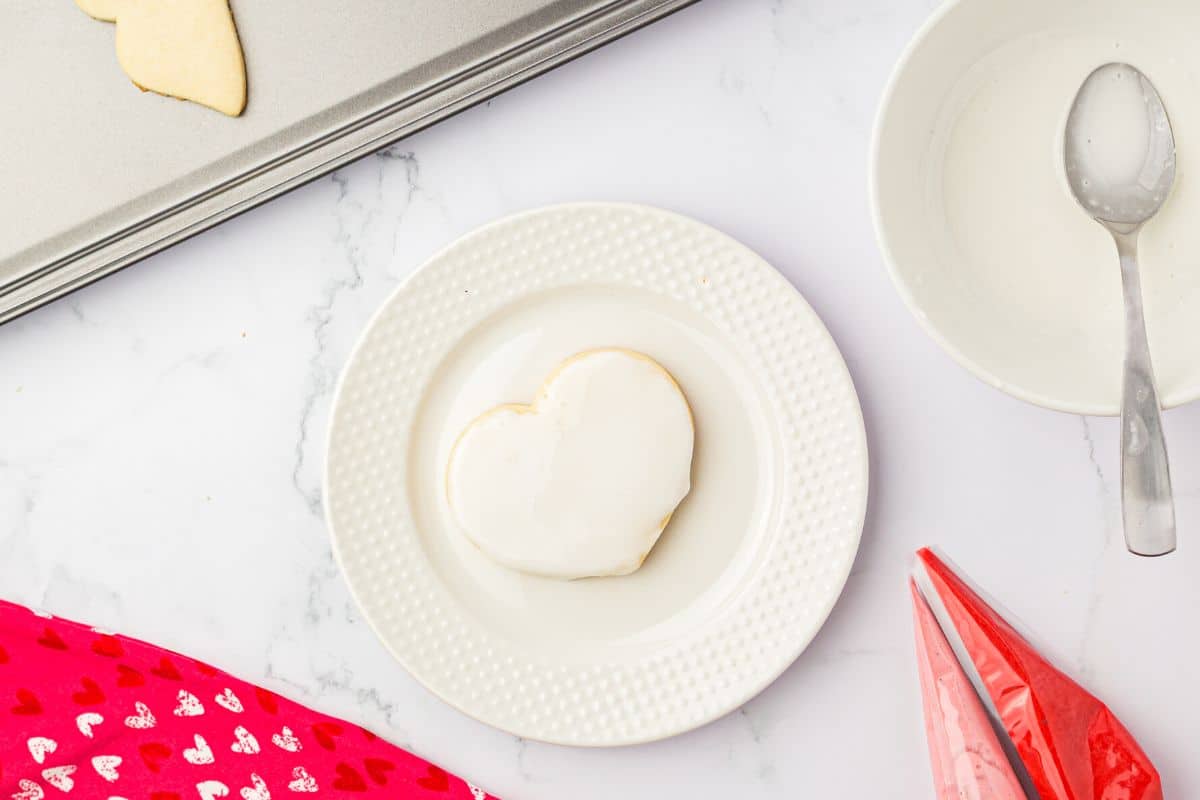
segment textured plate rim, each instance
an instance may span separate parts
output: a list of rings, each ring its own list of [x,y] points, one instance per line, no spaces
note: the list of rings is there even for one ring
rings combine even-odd
[[[559,745],[598,748],[635,745],[657,741],[700,728],[736,710],[771,685],[805,651],[823,627],[844,590],[861,544],[869,497],[869,451],[861,403],[845,360],[823,321],[795,287],[755,251],[721,231],[695,219],[656,207],[633,203],[583,201],[541,206],[504,216],[469,231],[434,253],[402,280],[371,315],[350,352],[336,383],[326,435],[326,457],[322,475],[324,507],[334,558],[358,610],[378,640],[417,682],[453,709],[484,724],[525,739]],[[762,279],[775,281],[786,295],[808,316],[805,322],[832,352],[841,384],[848,394],[846,409],[853,416],[853,433],[858,453],[855,479],[861,488],[854,499],[854,508],[848,519],[847,558],[834,575],[822,603],[809,616],[812,621],[804,635],[756,680],[744,681],[740,691],[731,692],[713,709],[682,724],[666,724],[643,735],[601,740],[578,736],[555,736],[524,726],[486,717],[446,691],[419,671],[405,652],[386,636],[356,580],[352,579],[335,517],[331,491],[337,420],[349,377],[376,326],[419,277],[472,240],[509,226],[518,225],[541,215],[573,211],[614,212],[651,216],[691,227],[756,261]]]

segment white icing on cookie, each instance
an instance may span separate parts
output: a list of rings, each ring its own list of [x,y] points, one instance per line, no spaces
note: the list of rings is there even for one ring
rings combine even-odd
[[[564,362],[548,379],[532,405],[504,405],[484,413],[464,430],[452,450],[447,471],[447,495],[454,517],[470,540],[496,562],[523,572],[567,579],[628,574],[639,568],[682,499],[689,493],[694,434],[690,406],[674,379],[651,358],[629,350],[605,349],[584,352]]]

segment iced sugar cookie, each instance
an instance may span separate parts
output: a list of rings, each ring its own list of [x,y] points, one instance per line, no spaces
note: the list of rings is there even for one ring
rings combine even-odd
[[[246,103],[246,80],[243,56],[228,0],[75,0],[82,10],[97,19],[116,22],[116,49],[118,61],[126,74],[139,87],[159,93],[200,103],[232,116],[241,115]]]
[[[477,418],[461,433],[451,452],[446,477],[448,502],[456,521],[471,541],[496,562],[523,572],[566,579],[629,574],[639,568],[689,489],[694,433],[691,410],[678,384],[662,366],[643,354],[621,349],[598,349],[571,357],[552,373],[531,405],[500,405]]]

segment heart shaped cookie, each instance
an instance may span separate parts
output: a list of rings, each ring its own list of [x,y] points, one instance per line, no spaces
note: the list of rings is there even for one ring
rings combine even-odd
[[[552,373],[531,405],[504,405],[484,413],[465,428],[452,449],[447,470],[447,498],[456,521],[471,541],[496,562],[523,572],[566,579],[629,574],[640,567],[679,504],[689,491],[694,434],[691,410],[675,379],[653,359],[629,350],[609,348],[584,352],[567,360]]]
[[[116,22],[116,48],[118,61],[126,74],[139,87],[162,94],[193,101],[233,116],[241,115],[246,103],[246,79],[243,55],[228,0],[75,0],[82,10],[98,20]]]

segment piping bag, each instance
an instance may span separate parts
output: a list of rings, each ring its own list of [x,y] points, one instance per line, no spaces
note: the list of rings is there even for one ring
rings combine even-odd
[[[1163,800],[1159,774],[1131,734],[1102,702],[1054,667],[995,610],[930,549],[919,550],[910,587],[913,605],[917,654],[927,732],[937,800]]]

